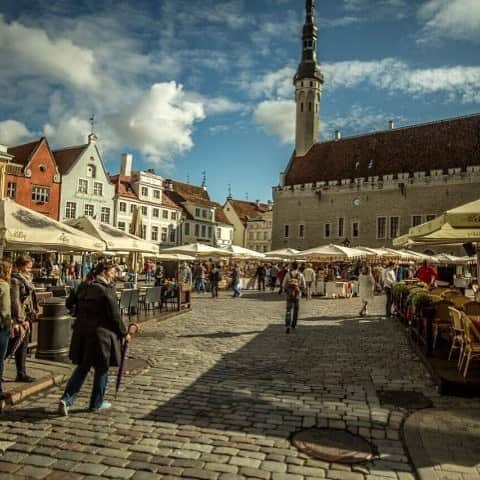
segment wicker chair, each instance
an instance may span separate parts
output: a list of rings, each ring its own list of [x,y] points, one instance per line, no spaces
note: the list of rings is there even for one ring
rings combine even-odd
[[[451,299],[452,297],[463,296],[463,295],[460,291],[453,289],[448,289],[441,293],[441,296],[446,299]]]
[[[463,355],[464,347],[464,325],[462,312],[458,310],[453,307],[448,307],[452,323],[450,335],[451,335],[451,342],[452,340],[450,351],[448,357],[449,361],[452,357],[454,350],[459,349],[459,355],[457,364],[457,368],[460,369],[461,364]]]
[[[448,289],[440,287],[434,287],[436,288],[432,288],[430,291],[431,294],[437,296],[441,296],[442,294],[443,293],[447,291]]]
[[[480,316],[480,302],[474,301],[469,301],[463,305],[462,309],[465,313],[467,315],[476,316]]]
[[[472,322],[470,318],[465,315],[464,318],[465,340],[464,353],[460,367],[460,369],[465,359],[465,366],[463,374],[466,379],[468,374],[468,370],[472,360],[476,358],[480,358],[480,340],[475,334],[472,328]]]
[[[435,349],[439,333],[443,331],[444,332],[450,333],[452,325],[452,322],[449,309],[453,304],[448,300],[444,299],[434,304],[435,310],[435,317],[433,323],[433,344],[432,348]]]

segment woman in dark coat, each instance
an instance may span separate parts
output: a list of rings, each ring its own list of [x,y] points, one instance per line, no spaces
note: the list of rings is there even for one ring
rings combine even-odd
[[[113,283],[116,272],[115,265],[108,263],[100,263],[95,270],[95,280],[90,283],[84,282],[78,290],[76,296],[76,320],[74,325],[70,349],[70,358],[77,366],[68,383],[59,405],[59,412],[67,415],[91,368],[94,367],[94,377],[90,403],[90,411],[106,410],[112,406],[104,398],[108,377],[108,370],[110,366],[119,366],[121,357],[121,342],[130,340],[127,330],[122,320]]]

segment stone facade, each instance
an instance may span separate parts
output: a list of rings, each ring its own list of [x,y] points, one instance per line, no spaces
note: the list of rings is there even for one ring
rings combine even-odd
[[[271,246],[272,234],[272,210],[270,210],[257,217],[249,218],[247,222],[246,235],[247,240],[246,244],[246,248],[264,253],[272,250]]]

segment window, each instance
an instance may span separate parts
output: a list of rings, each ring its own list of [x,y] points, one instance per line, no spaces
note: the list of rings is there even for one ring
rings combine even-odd
[[[167,240],[168,229],[166,227],[162,227],[161,232],[161,240],[162,242],[166,242]]]
[[[177,218],[177,212],[173,211],[172,213],[171,211],[171,218],[172,220],[176,220]]]
[[[41,187],[35,186],[33,187],[32,188],[32,201],[46,203],[49,201],[49,195],[50,189],[47,187]]]
[[[134,204],[130,204],[130,213],[133,213],[134,209],[135,204],[134,206]]]
[[[202,210],[202,218],[207,218],[207,210],[203,209]]]
[[[400,220],[398,216],[393,216],[395,217],[390,217],[390,228],[389,230],[390,236],[388,237],[392,239],[395,238],[399,235],[399,220]]]
[[[414,227],[423,223],[422,220],[422,215],[412,215],[412,217],[411,226]]]
[[[188,223],[185,223],[185,235],[190,235],[190,223],[186,222]]]
[[[432,220],[436,218],[436,216],[437,215],[429,214],[425,216],[425,221],[427,222]]]
[[[126,223],[124,222],[118,222],[117,227],[119,229],[123,231],[127,230],[126,229]]]
[[[331,225],[330,223],[326,223],[325,225],[324,223],[324,238],[330,238],[331,236]]]
[[[201,238],[206,238],[206,227],[207,226],[203,225],[201,227]]]
[[[209,220],[212,220],[213,216],[213,215],[212,211],[208,210],[208,214],[207,215]]]
[[[106,207],[102,207],[101,210],[101,223],[110,223],[110,208]]]
[[[141,187],[141,195],[145,197],[148,197],[148,188],[146,187]]]
[[[98,182],[94,182],[93,194],[97,196],[103,196],[103,184]]]
[[[88,193],[88,181],[83,179],[79,179],[78,184],[78,192],[81,193]]]
[[[16,185],[18,185],[14,182],[8,182],[7,187],[7,196],[10,198],[15,199],[16,197]]]
[[[222,229],[218,228],[216,230],[216,235],[219,240],[221,237],[221,230]]]
[[[87,171],[86,173],[87,177],[92,178],[96,178],[96,166],[91,164],[88,164],[87,167]]]
[[[90,204],[85,204],[84,213],[85,216],[89,216],[93,217],[94,215],[94,205]]]
[[[65,217],[68,219],[72,219],[76,218],[76,203],[74,202],[66,202],[66,204]]]
[[[148,208],[146,206],[142,206],[141,209],[142,215],[147,216],[148,214]]]
[[[169,215],[167,214],[169,213],[168,210],[162,210],[162,218],[164,219],[168,219]]]
[[[119,205],[119,211],[122,212],[126,212],[127,208],[127,204],[124,202],[120,202]]]
[[[141,228],[141,237],[142,239],[146,239],[146,231],[147,227],[146,225],[142,225]]]
[[[208,238],[212,238],[212,232],[213,234],[212,230],[212,226],[209,226],[208,229]]]
[[[338,238],[343,238],[345,235],[345,220],[342,216],[342,218],[338,218],[337,223],[337,234]]]
[[[312,110],[312,102],[309,102],[309,112],[313,111]]]
[[[305,234],[305,225],[301,224],[299,226],[298,234],[299,238],[304,238]],[[264,240],[265,238],[266,240],[266,236],[267,232],[265,232]]]
[[[153,191],[153,195],[154,199],[160,199],[160,190],[158,190],[154,189]]]
[[[284,238],[288,238],[289,236],[289,225],[284,225]]]
[[[156,226],[152,226],[151,231],[151,240],[154,241],[158,241],[158,227]]]
[[[263,238],[264,240],[268,240],[269,238],[268,239],[269,235],[269,232],[265,231],[263,234]]]
[[[195,236],[198,237],[200,236],[200,229],[198,224],[195,224]]]
[[[159,218],[159,209],[157,208],[153,208],[152,212],[152,216],[155,218]]]
[[[176,239],[176,231],[175,229],[171,229],[170,232],[170,241],[171,243],[175,243]]]
[[[195,213],[196,217],[200,217],[200,208],[196,208],[195,211]]]
[[[386,237],[386,221],[387,221],[386,217],[377,217],[377,239],[385,239]]]
[[[351,236],[354,238],[358,238],[359,236],[359,223],[358,221],[354,221],[353,223],[352,221]]]

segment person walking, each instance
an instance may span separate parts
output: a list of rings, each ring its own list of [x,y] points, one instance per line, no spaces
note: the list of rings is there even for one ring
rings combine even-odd
[[[305,277],[306,287],[306,300],[310,300],[312,297],[312,291],[313,283],[314,285],[316,279],[316,275],[315,271],[312,267],[312,263],[308,263],[303,273],[304,279]]]
[[[222,278],[221,264],[220,263],[212,266],[209,276],[210,285],[212,298],[218,298],[218,285]]]
[[[183,262],[182,266],[179,271],[179,279],[182,284],[187,284],[191,289],[192,285],[192,271],[190,267],[187,262]]]
[[[304,275],[299,271],[297,262],[293,262],[291,268],[285,276],[283,283],[283,290],[285,291],[287,303],[286,306],[286,316],[285,320],[286,326],[286,333],[289,334],[291,329],[295,329],[297,324],[299,311],[299,305],[302,289],[304,292],[306,287]]]
[[[375,280],[372,273],[371,266],[365,265],[360,273],[358,278],[359,290],[359,295],[362,303],[362,307],[359,313],[360,316],[364,316],[368,314],[367,307],[369,302],[373,301],[374,296],[375,284]]]
[[[14,339],[8,343],[7,356],[11,354],[14,347],[18,341],[22,341],[15,352],[15,358],[17,374],[16,381],[30,383],[35,379],[26,373],[26,363],[30,333],[32,324],[38,313],[38,304],[34,286],[31,280],[31,274],[33,263],[32,258],[26,255],[18,256],[15,262],[15,271],[11,276],[10,295],[11,293],[11,312],[14,334]]]
[[[240,285],[240,271],[238,265],[235,264],[232,270],[232,288],[234,293],[232,298],[236,298],[241,296]]]
[[[270,288],[271,292],[273,292],[276,286],[277,282],[277,278],[279,271],[278,265],[274,264],[272,264],[270,271]]]
[[[11,320],[11,308],[10,285],[10,278],[12,267],[10,263],[6,261],[1,261],[0,264],[0,402],[6,399],[5,398],[2,388],[5,356],[6,356],[10,336]]]
[[[266,269],[264,265],[260,265],[257,267],[256,274],[258,290],[263,291],[265,291],[265,285]]]
[[[121,340],[129,342],[130,338],[127,329],[122,320],[113,283],[117,269],[113,263],[103,262],[97,265],[95,269],[95,279],[90,283],[84,282],[77,292],[76,299],[76,319],[74,324],[70,348],[70,359],[77,366],[67,384],[64,392],[59,402],[59,413],[67,415],[91,368],[95,369],[89,409],[94,412],[111,408],[110,402],[104,400],[108,377],[108,371],[111,366],[119,366],[121,359]]]
[[[391,317],[391,312],[393,300],[393,296],[392,292],[393,286],[396,282],[396,276],[394,268],[394,262],[389,262],[386,269],[384,270],[382,279],[383,281],[384,290],[386,295],[386,318]]]

